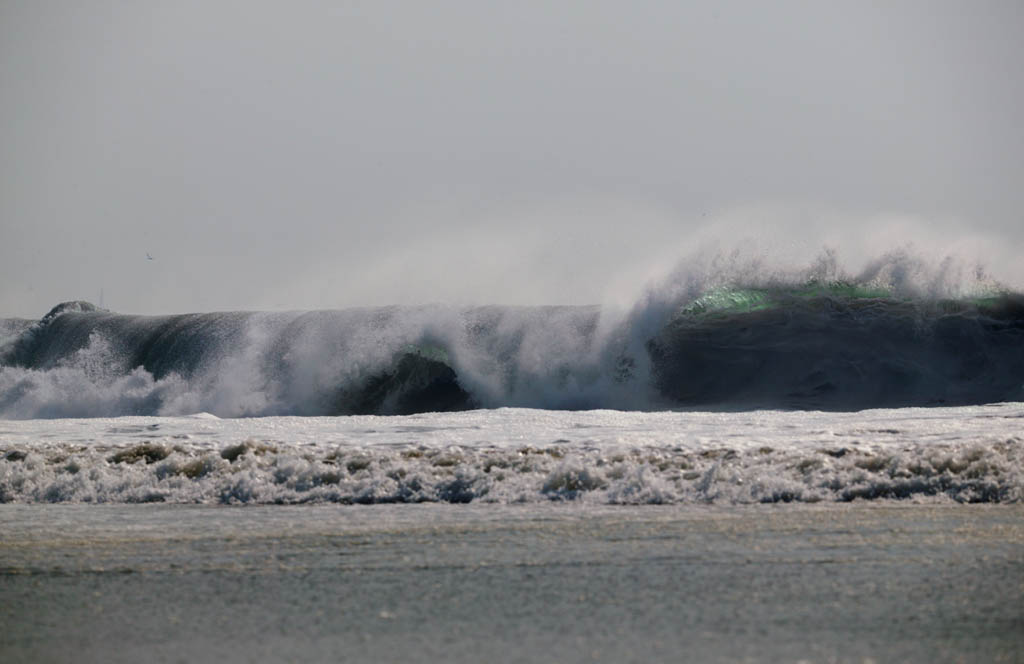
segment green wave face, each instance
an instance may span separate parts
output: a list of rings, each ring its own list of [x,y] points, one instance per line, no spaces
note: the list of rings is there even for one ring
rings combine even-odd
[[[840,281],[826,282],[810,281],[802,285],[789,287],[779,286],[752,288],[724,287],[713,289],[681,309],[680,313],[689,316],[727,315],[765,310],[795,301],[823,298],[843,300],[872,299],[893,299],[892,293],[884,288],[856,284]]]
[[[753,311],[769,308],[772,304],[769,294],[765,291],[752,289],[742,289],[721,288],[710,291],[682,309],[681,313],[696,316],[719,313],[737,313]]]
[[[790,296],[807,298],[816,297],[830,297],[838,299],[887,299],[893,297],[892,291],[881,287],[858,284],[842,281],[833,281],[824,283],[813,280],[801,287],[790,289],[784,291]]]

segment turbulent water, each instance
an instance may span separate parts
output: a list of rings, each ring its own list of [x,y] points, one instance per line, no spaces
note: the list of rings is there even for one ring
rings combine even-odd
[[[278,313],[244,312],[141,316],[106,311],[84,302],[63,303],[39,320],[0,319],[0,497],[0,502],[174,502],[235,503],[524,502],[562,500],[605,503],[806,502],[895,498],[1014,503],[1022,499],[1024,368],[1024,297],[1000,288],[968,293],[932,288],[907,289],[875,272],[875,279],[769,279],[712,283],[651,293],[622,315],[597,307],[396,307]]]
[[[1019,404],[829,413],[818,411],[677,412],[565,411],[504,409],[406,416],[296,417],[221,419],[211,416],[10,421],[0,426],[0,502],[347,503],[527,503],[563,501],[597,504],[840,502],[862,499],[905,499],[966,502],[1020,502],[1024,496],[1024,405]]]

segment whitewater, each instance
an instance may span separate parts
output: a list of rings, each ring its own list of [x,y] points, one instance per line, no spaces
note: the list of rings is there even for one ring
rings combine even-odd
[[[919,502],[1020,502],[1024,496],[1024,403],[949,408],[874,410],[839,414],[814,411],[680,412],[563,411],[506,409],[396,416],[221,418],[210,415],[11,421],[0,424],[0,502],[279,504],[326,503],[356,504],[433,502],[491,504],[570,502],[585,504],[729,504],[907,499]]]
[[[933,267],[897,251],[853,276],[843,274],[828,251],[810,270],[789,273],[728,270],[675,276],[621,313],[595,306],[428,306],[285,312],[234,312],[147,316],[115,313],[81,301],[62,302],[39,320],[0,319],[0,502],[363,503],[578,501],[615,504],[816,502],[906,498],[977,502],[1020,502],[1022,495],[1022,421],[1024,394],[1024,297],[975,273],[968,280],[947,261]]]

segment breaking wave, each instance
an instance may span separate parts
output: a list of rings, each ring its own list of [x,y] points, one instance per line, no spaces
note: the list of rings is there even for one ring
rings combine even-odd
[[[503,407],[647,410],[695,407],[727,409],[768,408],[851,410],[875,407],[978,404],[1024,399],[1024,297],[989,283],[979,270],[963,289],[963,273],[948,261],[930,268],[900,252],[876,261],[854,278],[840,273],[830,252],[809,270],[788,274],[734,266],[679,273],[622,315],[596,306],[502,307],[420,306],[278,313],[242,312],[141,316],[113,313],[84,302],[61,303],[39,321],[0,320],[0,417],[34,418],[185,414],[206,411],[220,416],[393,414]]]

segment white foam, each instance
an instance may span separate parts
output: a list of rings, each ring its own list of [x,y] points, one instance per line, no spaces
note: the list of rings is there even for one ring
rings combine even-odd
[[[158,501],[207,503],[380,502],[434,501],[511,503],[558,500],[603,503],[728,503],[894,499],[1018,502],[1024,498],[1024,445],[1018,424],[1024,419],[1024,403],[972,407],[884,410],[844,413],[755,411],[743,413],[493,410],[397,417],[301,418],[134,417],[12,421],[0,422],[0,500],[7,502],[117,502]]]

